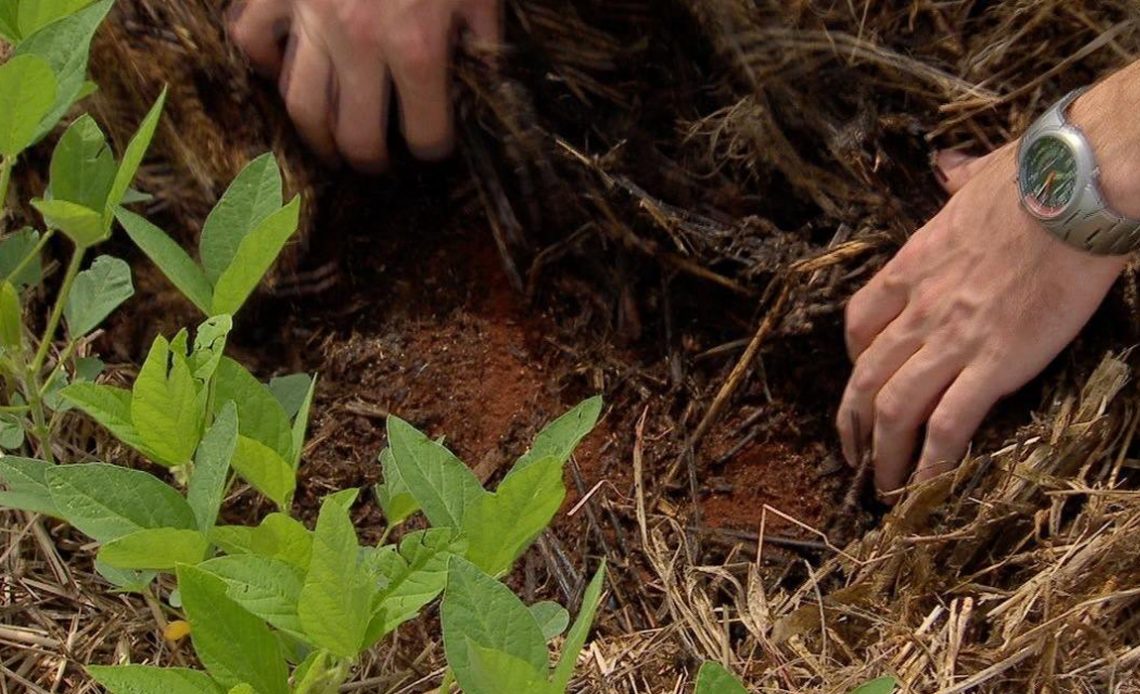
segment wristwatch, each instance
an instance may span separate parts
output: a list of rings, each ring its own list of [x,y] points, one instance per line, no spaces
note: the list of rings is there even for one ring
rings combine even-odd
[[[1079,89],[1068,94],[1037,120],[1022,137],[1018,155],[1018,179],[1021,203],[1024,209],[1051,233],[1075,247],[1097,255],[1123,255],[1140,248],[1140,220],[1129,218],[1114,211],[1105,200],[1099,181],[1099,170],[1092,146],[1081,130],[1067,119],[1067,110],[1086,89]]]

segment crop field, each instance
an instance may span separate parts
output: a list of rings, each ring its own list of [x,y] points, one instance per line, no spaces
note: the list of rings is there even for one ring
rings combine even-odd
[[[0,693],[57,694],[630,693],[1140,692],[1140,394],[1132,377],[1140,334],[1140,285],[1131,267],[1079,338],[1038,378],[993,410],[961,465],[888,506],[875,499],[868,468],[845,465],[833,421],[850,369],[842,332],[845,303],[947,199],[929,163],[938,148],[987,153],[1020,134],[1047,103],[1140,57],[1140,7],[1130,0],[832,2],[816,0],[506,0],[506,44],[492,62],[464,43],[455,62],[456,156],[428,166],[397,150],[392,173],[372,178],[320,163],[297,137],[272,84],[256,76],[224,31],[226,0],[0,0]]]

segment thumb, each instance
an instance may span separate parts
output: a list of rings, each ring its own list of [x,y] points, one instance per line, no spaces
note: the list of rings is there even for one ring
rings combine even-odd
[[[993,154],[982,157],[973,156],[957,150],[939,150],[933,157],[933,164],[934,170],[944,188],[952,195],[959,191],[980,171],[985,168]]]

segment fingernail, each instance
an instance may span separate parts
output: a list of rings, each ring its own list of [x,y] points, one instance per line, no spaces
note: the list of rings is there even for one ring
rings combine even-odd
[[[225,22],[227,26],[231,26],[237,22],[245,11],[247,5],[245,0],[234,0],[227,8],[225,12]]]
[[[279,91],[283,97],[288,95],[289,87],[296,48],[296,35],[291,35],[287,43],[283,59],[282,71],[279,80]]]

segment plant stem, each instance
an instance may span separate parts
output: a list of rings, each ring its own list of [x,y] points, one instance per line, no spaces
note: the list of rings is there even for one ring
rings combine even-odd
[[[77,247],[72,256],[68,266],[54,306],[38,349],[31,365],[31,370],[36,376],[38,384],[38,376],[43,367],[55,333],[59,325],[73,283],[79,271],[86,249]]]
[[[10,179],[14,163],[14,158],[10,157],[2,157],[0,160],[0,211],[6,210],[6,205]]]

